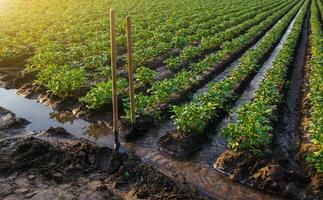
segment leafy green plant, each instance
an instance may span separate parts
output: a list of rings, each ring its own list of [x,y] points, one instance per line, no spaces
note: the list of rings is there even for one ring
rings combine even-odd
[[[322,140],[320,141],[313,139],[312,142],[317,148],[314,152],[310,152],[307,157],[307,161],[314,164],[314,166],[316,169],[318,173],[323,173],[323,149]]]
[[[46,68],[39,72],[39,73],[35,82],[40,85],[44,85],[48,90],[54,94],[62,97],[66,97],[71,95],[75,92],[76,92],[83,87],[87,79],[85,70],[81,68],[71,68],[67,66],[61,66],[51,65]]]
[[[314,165],[318,173],[323,173],[323,108],[323,92],[322,88],[323,82],[323,63],[322,59],[323,51],[322,47],[323,45],[323,33],[321,24],[320,17],[323,13],[323,3],[320,1],[315,1],[313,0],[311,6],[311,13],[310,22],[311,26],[310,47],[310,51],[311,55],[310,60],[309,83],[309,92],[308,99],[311,105],[310,112],[310,116],[308,130],[310,134],[311,143],[315,148],[307,155],[307,160]]]
[[[148,68],[144,66],[140,66],[142,67],[137,68],[135,74],[135,78],[136,82],[140,85],[144,85],[149,84],[155,81],[156,76],[156,72],[155,71]]]
[[[81,98],[81,101],[85,102],[89,108],[94,109],[99,109],[112,102],[112,80],[110,80],[106,82],[101,82],[97,84],[93,87],[91,89],[85,96]],[[127,81],[124,79],[122,79],[117,81],[117,86],[118,94],[122,94],[125,93],[125,89],[123,89],[127,87]]]
[[[225,109],[225,104],[236,97],[234,91],[254,70],[256,70],[260,67],[259,63],[267,54],[271,49],[280,39],[293,17],[299,7],[296,7],[289,12],[282,20],[274,26],[260,42],[256,49],[249,49],[242,57],[240,63],[228,76],[221,81],[209,84],[207,92],[194,98],[192,102],[176,108],[173,117],[178,130],[185,132],[187,131],[194,132],[201,132],[220,109]],[[257,126],[257,129],[250,130],[246,131],[243,136],[237,132],[233,133],[237,135],[231,135],[231,130],[226,132],[225,136],[230,140],[229,145],[231,147],[235,147],[241,143],[246,146],[244,147],[258,146],[263,143],[268,144],[269,139],[265,137],[260,137],[264,140],[261,143],[258,138],[259,137],[259,130],[263,131],[265,136],[270,129],[268,125],[266,126]],[[234,49],[231,44],[228,43],[223,49]],[[212,105],[212,110],[205,109],[208,105]],[[245,137],[245,141],[241,141],[241,137]],[[207,62],[212,62],[212,59],[204,61]],[[258,119],[254,115],[252,119]],[[270,111],[265,109],[265,113]],[[254,131],[258,130],[255,134]],[[257,143],[259,140],[259,145]]]
[[[192,46],[185,48],[182,52],[181,57],[184,61],[188,61],[194,58],[200,54],[200,48],[197,46]]]
[[[184,37],[175,36],[173,40],[173,44],[174,42],[173,46],[177,48],[185,48],[183,47],[187,46],[188,43],[186,38]]]
[[[243,50],[246,44],[262,31],[267,29],[273,21],[280,19],[289,9],[293,7],[296,3],[294,2],[293,4],[289,4],[281,9],[275,10],[275,9],[258,18],[254,19],[256,21],[261,22],[247,31],[244,35],[241,35],[231,41],[225,41],[236,45],[229,45],[225,46],[220,50],[214,53],[207,55],[202,61],[190,65],[187,69],[183,69],[171,78],[154,82],[148,91],[151,96],[139,97],[145,99],[146,104],[140,104],[147,107],[135,109],[139,111],[138,115],[146,115],[148,112],[151,116],[156,112],[160,112],[160,105],[168,103],[169,99],[176,98],[186,89],[199,82],[198,76],[205,71],[206,71],[221,63],[222,61],[227,59],[230,55],[239,50]],[[249,73],[259,66],[252,65],[243,67],[241,72],[237,72],[234,77],[234,81],[236,82],[240,80]],[[292,9],[292,13],[296,13],[299,7],[300,9],[301,3],[298,3],[297,6]],[[228,87],[228,83],[235,83],[230,81],[223,85],[224,88]],[[255,52],[255,54],[263,55],[263,52]],[[229,90],[225,90],[225,94],[229,94]],[[293,14],[289,14],[289,20]],[[270,15],[270,17],[265,18],[266,15]],[[263,22],[259,19],[265,19]],[[224,107],[222,103],[220,107]]]
[[[174,122],[177,127],[177,131],[178,130],[185,133],[194,132],[199,134],[203,133],[205,127],[207,123],[211,116],[210,111],[211,113],[214,109],[215,105],[211,103],[207,103],[209,104],[196,105],[178,106],[174,106],[172,111],[176,114],[171,118],[174,118]]]
[[[272,114],[272,110],[268,110],[261,102],[255,105],[251,104],[243,107],[238,110],[239,115],[237,121],[243,121],[246,125],[239,127],[230,124],[224,129],[223,134],[227,140],[228,147],[235,150],[239,150],[243,149],[251,151],[255,154],[259,154],[262,150],[263,147],[270,144],[272,139],[270,134],[268,134],[272,129],[270,122],[264,115],[268,115]]]
[[[291,31],[281,50],[279,52],[271,68],[265,73],[265,77],[255,94],[254,99],[238,108],[237,113],[237,120],[233,123],[228,124],[224,129],[223,134],[226,139],[227,139],[228,147],[237,150],[247,150],[259,156],[264,154],[264,148],[268,147],[272,140],[272,134],[273,126],[272,126],[277,119],[277,109],[283,98],[284,86],[286,82],[286,75],[288,68],[292,61],[292,57],[296,48],[298,39],[300,38],[303,21],[306,13],[308,2],[307,1],[298,15]],[[268,40],[264,40],[264,45],[267,46],[271,44],[275,34],[272,36],[268,36]],[[258,57],[257,48],[252,53],[250,58]],[[247,59],[245,63],[249,63],[253,60]]]
[[[168,66],[166,67],[172,70],[174,70],[178,68],[182,63],[182,61],[180,57],[173,57],[169,58],[163,62]]]

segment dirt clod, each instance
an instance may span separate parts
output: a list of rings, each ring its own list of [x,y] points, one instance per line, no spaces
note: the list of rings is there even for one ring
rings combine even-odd
[[[199,149],[201,148],[206,139],[204,136],[194,133],[189,134],[185,134],[178,132],[174,131],[176,132],[170,132],[163,136],[163,138],[162,136],[158,142],[161,146],[163,150],[167,152],[180,159],[184,159],[189,157],[190,156]]]

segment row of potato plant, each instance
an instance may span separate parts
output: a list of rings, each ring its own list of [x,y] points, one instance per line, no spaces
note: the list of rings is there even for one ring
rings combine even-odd
[[[217,111],[224,109],[226,105],[236,97],[236,90],[244,81],[249,79],[252,74],[259,69],[263,60],[273,48],[280,40],[301,5],[301,3],[293,9],[276,24],[264,37],[260,42],[255,49],[248,50],[241,58],[239,65],[226,77],[221,81],[209,84],[207,92],[197,96],[190,103],[180,106],[175,106],[173,110],[175,114],[173,117],[178,130],[184,133],[202,133],[211,120],[217,115]]]
[[[63,35],[52,45],[44,46],[37,55],[31,64],[31,65],[41,64],[43,68],[47,63],[61,65],[67,64],[73,67],[73,66],[89,68],[94,68],[106,66],[108,64],[110,57],[109,53],[110,45],[108,40],[109,32],[108,18],[106,9],[104,12],[99,12],[100,16],[96,19],[87,24],[76,24],[69,33],[69,35]],[[134,50],[137,50],[137,43],[139,45],[141,50],[145,51],[149,45],[151,43],[163,45],[164,44],[161,40],[169,37],[169,33],[165,32],[163,27],[167,25],[167,22],[159,21],[165,19],[164,12],[161,12],[157,15],[150,10],[154,8],[146,7],[144,1],[138,1],[139,5],[146,8],[144,18],[141,13],[133,14],[134,28]],[[125,40],[124,35],[123,16],[133,12],[127,10],[128,6],[122,6],[121,3],[113,6],[118,10],[118,32],[118,45],[124,46]],[[184,11],[178,11],[177,15],[184,17],[178,19],[179,21],[186,20]],[[145,32],[146,34],[151,33],[149,37],[141,36],[143,38],[137,38],[137,33]],[[153,9],[163,8],[164,3],[154,5],[158,8]],[[169,17],[174,16],[174,9],[170,6],[171,12]],[[222,9],[222,4],[220,4],[214,8]],[[202,9],[201,11],[204,15],[206,11]],[[138,18],[143,19],[137,23]],[[146,22],[152,22],[142,24],[141,21]],[[154,49],[152,46],[147,49]],[[157,26],[154,22],[159,22]],[[135,10],[140,8],[136,6]],[[185,11],[191,11],[186,8]],[[142,45],[143,43],[148,45]]]
[[[148,40],[143,40],[143,38],[136,38],[141,42],[134,46],[134,62],[135,66],[140,66],[145,64],[149,60],[153,58],[166,53],[170,51],[174,48],[182,48],[192,43],[200,40],[200,38],[208,36],[214,34],[214,28],[221,22],[229,20],[233,18],[237,18],[239,14],[250,9],[249,7],[253,8],[253,4],[247,4],[250,6],[242,5],[241,4],[240,9],[236,6],[230,9],[221,9],[216,12],[213,12],[209,18],[205,20],[205,16],[200,15],[195,17],[195,19],[187,23],[184,23],[180,20],[182,27],[176,26],[168,23],[164,26],[160,26],[163,34],[159,34],[159,35],[155,33],[155,37]],[[254,2],[258,8],[263,5],[259,5],[258,6],[259,2]],[[171,25],[171,28],[168,27]]]
[[[323,42],[322,19],[318,18],[323,15],[322,10],[323,12],[322,2],[313,0],[311,6],[311,10],[310,25],[311,29],[310,42],[310,55],[309,84],[309,90],[308,99],[310,103],[310,117],[308,131],[310,134],[311,142],[315,147],[314,151],[310,152],[307,159],[313,164],[319,173],[323,173],[323,91],[322,87],[323,83],[323,63],[322,59],[323,51]]]
[[[29,64],[29,69],[39,70],[39,74],[37,82],[38,84],[46,86],[48,90],[60,96],[64,96],[74,95],[85,88],[89,88],[93,86],[102,81],[110,78],[110,70],[108,66],[110,58],[109,53],[108,32],[108,21],[107,16],[101,14],[99,18],[86,24],[77,24],[70,29],[69,34],[59,35],[58,39],[50,42],[48,45],[44,45],[42,48],[38,48],[36,55],[31,58]],[[149,55],[155,56],[155,53],[151,54],[151,51],[157,52],[161,49],[169,48],[170,42],[168,42],[171,35],[163,29],[166,23],[160,23],[159,26],[153,26],[148,23],[148,27],[140,28],[146,32],[154,32],[153,36],[149,39],[134,39],[134,43],[135,61],[138,54],[144,60],[150,59]],[[71,73],[76,72],[77,68],[86,72],[78,75],[83,75],[83,79],[73,79],[68,83],[62,81],[69,77],[63,77],[61,82],[58,77],[47,76],[45,79],[43,74],[55,74],[61,67],[66,69],[70,68]],[[115,7],[119,10],[118,14],[122,16],[126,14],[126,9],[119,4]],[[151,9],[154,9],[149,7],[146,12],[148,12],[144,19],[150,19],[150,16],[154,16],[152,20],[156,18]],[[227,5],[223,6],[219,4],[212,7],[211,11],[217,7],[222,12],[227,11]],[[123,25],[118,28],[118,33],[123,35],[124,31]],[[118,37],[120,45],[124,46],[124,37]],[[136,38],[136,33],[139,28],[134,28],[134,37]],[[135,23],[137,16],[134,14],[134,27],[137,27]],[[164,2],[161,5],[157,4],[157,8],[164,5]],[[175,13],[175,9],[171,6],[171,10]],[[232,2],[238,2],[238,0],[232,0]],[[149,46],[141,46],[146,43]],[[56,65],[56,67],[48,67],[48,66]],[[210,9],[205,11],[210,13]],[[140,45],[140,50],[136,47]],[[191,9],[187,7],[186,11]],[[179,11],[181,12],[176,14],[180,14],[184,11]],[[212,1],[209,5],[213,5]],[[202,14],[199,18],[203,18]],[[142,50],[145,54],[141,54]],[[164,18],[163,15],[159,18]],[[64,74],[59,74],[63,76]]]
[[[258,25],[254,26],[250,29],[244,34],[230,41],[226,41],[221,47],[220,50],[207,56],[206,58],[201,61],[197,63],[192,64],[188,69],[184,69],[177,73],[174,77],[153,83],[151,88],[149,91],[151,95],[141,94],[141,93],[135,96],[135,105],[137,115],[152,115],[157,116],[160,111],[162,104],[166,104],[173,98],[179,95],[179,93],[185,91],[193,85],[199,83],[200,79],[200,75],[211,71],[215,69],[220,65],[227,59],[232,55],[239,51],[243,50],[250,41],[252,41],[264,31],[265,31],[272,26],[272,24],[278,20],[296,4],[294,2],[293,4],[285,8],[278,11],[273,15],[269,17]],[[300,5],[299,3],[293,10],[293,11],[297,9]],[[129,115],[127,108],[126,111]]]
[[[97,18],[97,12],[103,11],[103,6],[99,2],[103,0],[95,0],[92,5],[85,1],[79,1],[77,5],[71,0],[64,1],[58,0],[54,0],[50,2],[37,0],[26,1],[14,0],[10,1],[10,5],[3,5],[6,11],[1,15],[0,26],[1,24],[0,56],[0,62],[14,58],[19,55],[33,52],[37,48],[46,44],[50,41],[56,39],[55,34],[62,33],[69,30],[77,23],[84,24]],[[104,0],[106,6],[110,6],[110,0]]]
[[[203,37],[199,38],[200,44],[196,46],[192,45],[185,47],[182,51],[179,56],[174,56],[164,61],[170,69],[177,69],[183,62],[188,61],[202,54],[209,49],[213,49],[219,46],[223,42],[237,36],[242,33],[249,28],[258,23],[267,17],[268,17],[268,13],[273,14],[272,8],[276,11],[284,7],[291,2],[286,2],[282,4],[274,4],[270,1],[270,6],[267,7],[255,8],[246,13],[240,14],[238,18],[234,19],[230,19],[228,22],[224,21],[218,23],[218,25],[213,27],[214,31],[210,31],[210,34]],[[259,19],[259,21],[253,20],[255,17]],[[231,23],[236,26],[230,26]]]
[[[263,149],[269,145],[272,141],[272,133],[273,127],[278,118],[277,110],[284,99],[284,87],[287,83],[287,76],[288,68],[291,66],[302,31],[303,23],[307,10],[307,3],[298,15],[291,31],[287,39],[284,43],[282,48],[278,54],[272,66],[265,74],[264,78],[251,101],[239,107],[237,111],[237,121],[228,125],[224,129],[223,134],[227,140],[228,147],[237,150],[248,150],[254,153],[259,154],[263,153]]]
[[[96,93],[101,93],[101,90],[97,87],[95,86],[91,88],[91,89],[87,94],[82,100],[88,104],[88,107],[97,109],[111,102],[111,99],[106,99],[105,97],[106,102],[103,101],[96,98],[92,98],[95,96],[111,96],[111,94],[102,94],[100,95]],[[155,78],[156,74],[154,71],[149,69],[149,68],[143,66],[138,68],[137,68],[135,72],[136,84],[138,86],[147,86],[153,82]],[[275,9],[270,11],[271,12],[266,12],[262,14],[258,14],[261,16],[257,16],[254,20],[250,22],[249,20],[243,23],[244,26],[251,26],[278,11],[282,7],[279,7]],[[237,35],[231,32],[233,31],[228,32],[232,34],[221,34],[223,37],[223,35],[227,37],[228,38],[232,38]],[[108,84],[106,85],[111,85],[111,80],[104,83]],[[232,28],[226,27],[231,30],[235,27],[232,27]],[[257,11],[259,12],[263,11],[262,9]],[[112,92],[108,90],[106,93]],[[238,31],[242,31],[238,28],[237,26]],[[250,24],[251,22],[251,25],[247,25]],[[226,41],[221,41],[224,42]],[[97,95],[92,95],[95,94]],[[99,104],[97,103],[100,102]]]
[[[135,27],[134,32],[153,32],[152,36],[164,33],[163,28],[158,32],[158,28],[163,26],[166,17],[175,18],[185,20],[192,16],[191,20],[186,20],[190,23],[194,23],[194,16],[198,16],[197,12],[204,14],[200,18],[207,19],[203,16],[208,16],[210,21],[215,15],[206,15],[216,9],[221,10],[220,15],[227,10],[236,11],[229,8],[229,2],[241,4],[241,0],[234,0],[220,4],[218,1],[209,2],[210,7],[203,4],[198,11],[197,6],[190,7],[188,6],[182,10],[177,10],[165,1],[152,4],[145,1],[136,1],[132,5],[128,5],[123,2],[119,2],[108,0],[96,0],[90,3],[87,1],[81,1],[77,4],[70,1],[55,0],[50,2],[36,0],[28,1],[14,0],[6,13],[1,15],[0,23],[2,28],[0,46],[0,62],[4,59],[11,59],[18,55],[26,52],[35,54],[28,62],[28,69],[36,70],[41,72],[36,83],[44,85],[51,91],[61,96],[65,96],[83,87],[88,83],[89,73],[79,73],[78,77],[82,75],[81,81],[72,79],[69,84],[62,83],[57,76],[53,78],[44,76],[47,74],[53,74],[62,67],[65,71],[69,69],[72,73],[81,68],[100,68],[93,76],[109,75],[108,70],[104,69],[109,60],[108,24],[107,7],[112,6],[120,10],[120,15],[133,14],[135,21],[140,22]],[[119,23],[118,30],[119,35],[123,36],[124,32],[123,23]],[[144,7],[148,13],[136,12]],[[191,5],[198,5],[200,1],[194,1]],[[161,11],[159,16],[155,14],[156,9]],[[125,39],[121,37],[120,43],[124,44]],[[169,7],[171,14],[167,11],[166,7]],[[61,80],[68,79],[66,75]]]

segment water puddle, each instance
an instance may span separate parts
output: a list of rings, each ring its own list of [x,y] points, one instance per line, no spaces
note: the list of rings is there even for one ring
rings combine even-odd
[[[32,131],[39,132],[49,128],[50,127],[62,127],[68,131],[72,133],[78,137],[85,138],[89,139],[96,142],[100,144],[109,144],[113,146],[109,141],[111,130],[105,123],[101,122],[88,122],[84,120],[73,117],[72,113],[68,112],[63,113],[59,113],[54,110],[53,109],[39,103],[35,100],[25,98],[17,94],[15,89],[8,90],[0,87],[0,106],[9,110],[16,114],[17,117],[27,119],[30,123],[26,127],[26,131]]]

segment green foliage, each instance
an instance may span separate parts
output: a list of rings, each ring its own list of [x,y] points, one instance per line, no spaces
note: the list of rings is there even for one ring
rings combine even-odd
[[[93,109],[97,109],[102,108],[106,105],[112,102],[112,80],[110,80],[106,82],[101,82],[97,84],[93,87],[91,89],[85,96],[81,98],[81,101],[85,102],[88,106],[89,108]],[[121,94],[125,93],[125,89],[123,89],[127,87],[127,81],[124,79],[122,79],[117,81],[117,85],[118,95]]]
[[[200,50],[199,48],[201,47],[197,46],[191,46],[186,48],[185,48],[182,53],[181,56],[181,57],[184,61],[188,61],[196,57],[200,54]]]
[[[41,71],[40,72],[37,77],[37,80],[35,81],[37,84],[45,86],[48,90],[54,94],[62,97],[66,97],[71,95],[75,92],[76,92],[83,87],[86,82],[87,79],[85,70],[81,68],[71,68],[67,66],[61,66],[51,65]]]
[[[176,98],[188,88],[200,81],[198,78],[200,74],[213,68],[228,58],[229,56],[237,51],[244,49],[246,44],[262,31],[267,29],[274,20],[277,20],[286,13],[290,9],[298,2],[290,4],[287,3],[279,6],[269,11],[260,14],[254,18],[248,20],[244,19],[252,16],[243,16],[241,20],[247,20],[235,28],[229,28],[225,35],[220,34],[222,39],[229,39],[223,43],[231,43],[234,45],[223,45],[223,48],[216,52],[208,55],[202,60],[197,63],[192,63],[189,67],[178,72],[177,74],[170,78],[159,81],[156,81],[148,91],[150,96],[141,95],[136,95],[136,102],[146,102],[142,104],[136,104],[136,110],[138,115],[155,115],[155,113],[160,113],[160,105],[168,103],[170,99]],[[233,88],[229,80],[226,83],[218,87],[220,92],[220,88]],[[171,58],[168,62],[175,62],[174,67],[182,58],[180,55],[180,59]],[[229,89],[225,89],[222,95],[232,95]],[[240,71],[234,76],[242,78],[243,76]],[[258,66],[251,65],[246,68],[251,70]],[[238,18],[231,21],[233,23],[239,23]],[[246,33],[235,38],[235,36],[241,34],[244,30]],[[225,108],[222,100],[220,100],[221,107]],[[295,14],[296,9],[300,7],[300,3],[293,11]],[[191,26],[192,32],[196,31],[196,29]],[[218,95],[213,93],[215,100]],[[222,28],[226,29],[225,23]],[[201,49],[200,47],[195,49]],[[221,43],[216,44],[220,45]]]
[[[178,68],[182,63],[182,59],[179,57],[173,57],[169,58],[163,62],[168,66],[166,67],[172,70],[174,70]]]
[[[205,50],[221,44],[222,40],[230,40],[274,13],[275,11],[286,7],[291,1],[283,3],[279,0],[273,0],[269,2],[261,2],[254,0],[240,4],[234,4],[230,1],[197,0],[191,1],[186,0],[174,1],[167,0],[147,3],[146,1],[136,1],[124,3],[124,1],[117,2],[109,0],[94,0],[90,3],[86,0],[81,0],[76,4],[69,0],[63,2],[59,0],[49,1],[35,1],[31,4],[26,1],[10,1],[10,6],[4,8],[1,14],[0,26],[2,30],[0,34],[1,38],[0,45],[0,61],[27,53],[33,53],[27,64],[28,69],[39,72],[43,83],[48,89],[62,96],[74,94],[82,92],[74,90],[78,84],[72,84],[74,88],[69,91],[58,81],[51,81],[45,80],[44,74],[49,74],[52,65],[59,66],[67,66],[71,69],[82,69],[79,75],[86,70],[84,77],[89,77],[83,85],[90,85],[94,82],[105,80],[111,76],[110,70],[106,70],[110,60],[109,32],[108,19],[106,13],[106,7],[113,4],[114,8],[118,10],[119,19],[131,14],[134,23],[133,42],[135,67],[144,65],[150,60],[158,56],[166,54],[174,48],[183,48],[183,56],[175,57],[174,69],[181,60],[189,60],[195,56],[201,55]],[[120,20],[117,27],[117,41],[118,47],[125,47],[126,40],[124,34],[124,23]],[[149,78],[145,77],[149,73],[138,70],[139,84],[149,83]],[[189,75],[194,76],[207,68],[193,69],[192,70],[200,71]],[[217,44],[211,39],[220,34],[221,38],[217,38]],[[191,41],[200,41],[200,45],[194,46]],[[165,20],[165,13],[158,11],[167,9],[167,20]],[[134,7],[133,11],[129,12],[129,7]],[[137,11],[144,6],[145,10]],[[183,85],[176,89],[184,89]],[[59,91],[55,87],[64,89]],[[46,19],[42,16],[46,13]],[[182,75],[174,82],[179,80]]]
[[[273,125],[277,118],[277,109],[283,99],[284,86],[286,83],[286,74],[289,66],[290,66],[297,44],[297,42],[301,34],[303,21],[306,13],[308,1],[307,1],[298,15],[292,29],[275,60],[272,67],[265,73],[265,77],[255,94],[254,99],[238,108],[237,113],[237,122],[231,123],[224,128],[223,135],[228,141],[228,147],[237,150],[248,150],[257,155],[263,154],[264,148],[271,144]],[[274,34],[271,36],[267,35],[267,41],[266,38],[259,44],[260,51],[274,42],[275,34],[279,34],[273,27]],[[252,59],[259,56],[258,47],[250,54]],[[245,64],[252,62],[252,60],[249,59],[245,60]],[[278,29],[284,30],[283,25]]]
[[[311,9],[310,26],[311,24],[310,49],[311,55],[310,59],[309,82],[309,93],[308,98],[311,106],[310,111],[311,115],[310,117],[308,130],[310,134],[311,141],[315,148],[316,149],[308,154],[307,160],[314,165],[318,173],[323,173],[323,108],[323,87],[322,89],[323,81],[323,61],[322,57],[323,53],[323,36],[322,25],[320,22],[320,17],[323,13],[323,5],[321,1],[317,1],[313,0],[311,5]]]
[[[240,149],[248,150],[256,154],[259,154],[264,146],[269,145],[272,139],[269,133],[273,129],[270,125],[270,121],[268,120],[267,116],[271,115],[273,110],[267,108],[260,102],[257,104],[248,104],[244,107],[240,108],[238,111],[239,115],[237,121],[243,121],[245,124],[239,127],[235,125],[230,124],[224,129],[223,134],[226,139],[227,137],[227,144],[229,148],[237,150],[242,150]]]
[[[259,44],[256,49],[249,49],[242,57],[240,63],[230,74],[221,81],[210,84],[206,93],[196,96],[190,103],[174,109],[175,113],[173,117],[178,130],[185,132],[196,132],[198,133],[202,131],[216,115],[218,111],[225,109],[225,104],[236,97],[234,91],[244,80],[249,77],[251,73],[259,68],[259,63],[267,54],[271,49],[280,39],[289,23],[292,19],[297,10],[302,5],[300,4],[293,9],[278,23],[269,31]],[[246,129],[246,136],[242,136],[241,132],[238,128],[232,133],[237,135],[231,135],[233,128],[225,133],[231,132],[225,135],[230,140],[229,145],[231,147],[235,147],[239,144],[243,143],[247,147],[251,147],[253,144],[256,148],[262,144],[269,144],[269,137],[263,137],[262,142],[258,138],[263,135],[266,135],[270,129],[268,124],[267,126],[258,126],[254,129]],[[244,37],[238,39],[225,44],[223,49],[226,51],[233,51]],[[203,61],[206,63],[212,63],[212,56]],[[253,119],[258,119],[256,114],[255,116],[249,116]],[[263,109],[265,113],[269,112],[271,110]],[[259,131],[264,132],[259,137]],[[203,69],[202,67],[198,66],[198,69]],[[241,137],[245,138],[242,141]]]
[[[188,133],[193,131],[194,132],[200,134],[202,134],[206,125],[207,125],[207,121],[210,120],[210,119],[211,114],[209,113],[213,111],[215,106],[211,103],[199,105],[174,106],[173,111],[174,112],[176,117],[171,117],[174,118],[175,124],[178,128],[177,129],[182,132]]]
[[[314,139],[312,141],[314,145],[316,145],[318,149],[317,148],[314,152],[310,152],[307,157],[307,161],[314,164],[314,166],[316,169],[318,173],[323,173],[323,146],[321,140],[320,142]]]
[[[156,73],[155,71],[146,67],[142,66],[138,68],[137,67],[135,74],[135,79],[138,84],[143,86],[147,84],[150,84],[155,81]]]
[[[174,42],[173,46],[176,48],[181,48],[181,49],[185,47],[185,45],[186,47],[188,43],[186,38],[185,37],[175,36],[173,40],[173,44]]]

